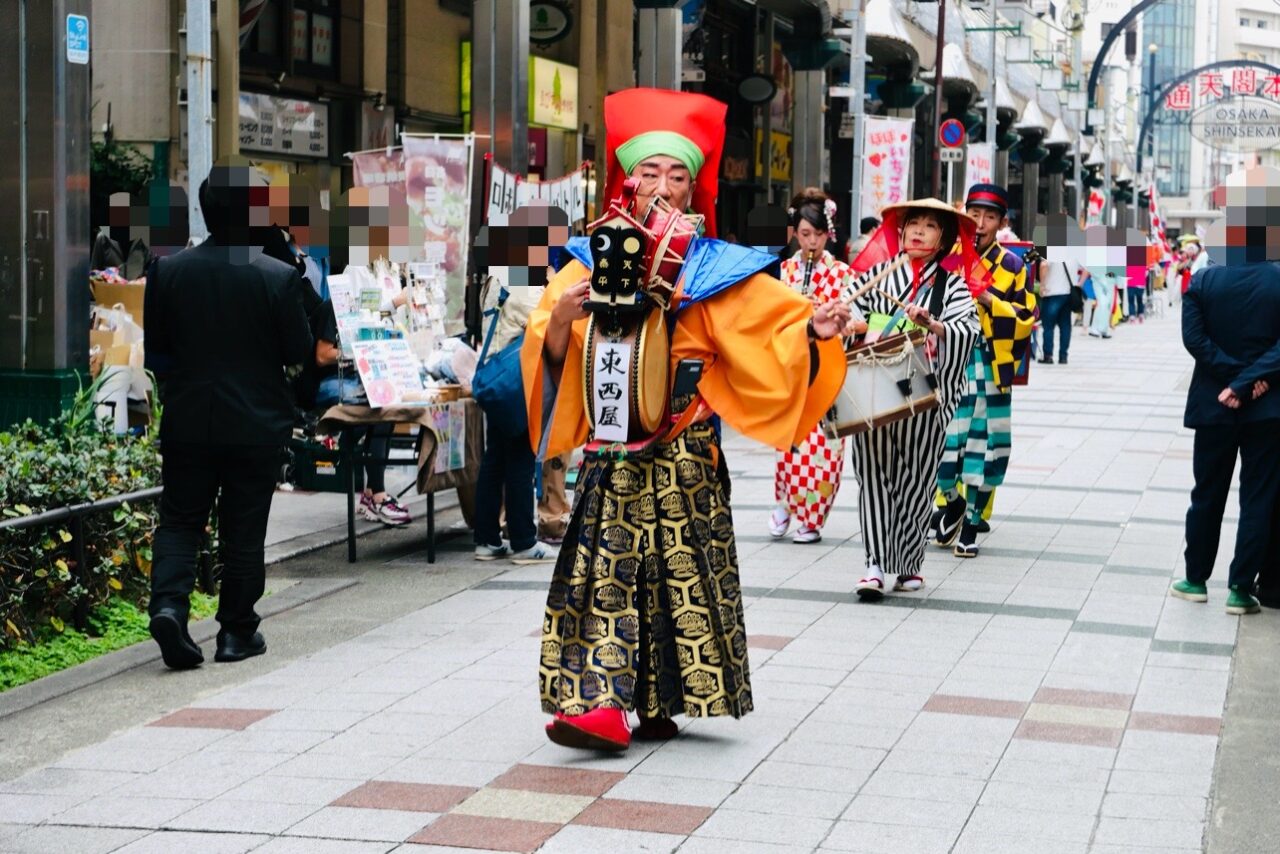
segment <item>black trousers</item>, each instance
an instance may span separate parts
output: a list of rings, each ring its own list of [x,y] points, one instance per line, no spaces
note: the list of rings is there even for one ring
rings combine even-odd
[[[512,551],[521,551],[531,548],[536,543],[535,460],[527,430],[513,436],[496,430],[486,429],[486,444],[478,475],[474,526],[476,545],[498,546],[502,543],[499,519],[501,510],[505,504],[507,527]]]
[[[164,443],[162,471],[164,488],[153,548],[150,613],[169,606],[185,618],[196,579],[196,555],[215,499],[219,499],[219,536],[223,564],[217,618],[223,631],[246,637],[256,631],[260,620],[253,607],[263,594],[265,582],[264,546],[270,507],[280,469],[280,448],[273,446],[227,446]]]
[[[1271,527],[1277,498],[1280,493],[1280,421],[1270,420],[1234,426],[1196,428],[1193,455],[1194,486],[1186,519],[1186,578],[1193,583],[1204,584],[1211,575],[1220,540],[1221,526],[1237,457],[1240,461],[1240,516],[1234,556],[1229,572],[1229,584],[1245,592],[1252,593],[1257,575],[1276,559],[1270,553],[1274,543]]]

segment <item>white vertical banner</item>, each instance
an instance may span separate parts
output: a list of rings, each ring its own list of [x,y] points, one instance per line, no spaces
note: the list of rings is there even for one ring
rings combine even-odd
[[[868,116],[864,120],[865,143],[862,188],[858,218],[873,216],[878,218],[883,207],[910,199],[910,176],[912,141],[914,120]]]
[[[994,172],[994,143],[985,142],[981,143],[969,143],[967,147],[965,179],[968,185],[964,188],[966,196],[968,188],[979,183],[992,183]]]
[[[599,342],[593,350],[593,387],[594,439],[602,441],[624,443],[628,441],[629,431],[630,372],[631,344],[627,342]]]

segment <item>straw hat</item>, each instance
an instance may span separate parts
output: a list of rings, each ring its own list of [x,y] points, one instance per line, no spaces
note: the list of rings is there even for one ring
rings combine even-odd
[[[966,216],[962,212],[958,211],[951,205],[941,200],[934,198],[925,198],[888,205],[881,209],[882,219],[891,211],[896,211],[899,215],[909,209],[921,209],[933,211],[953,217]]]

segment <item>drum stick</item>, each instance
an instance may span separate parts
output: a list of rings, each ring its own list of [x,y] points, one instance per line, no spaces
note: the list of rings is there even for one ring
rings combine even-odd
[[[878,287],[874,289],[884,297],[904,311],[908,310],[910,306],[888,293],[882,289]]]
[[[907,263],[910,259],[909,255],[904,254],[901,258],[897,259],[868,282],[844,300],[846,303],[851,304],[864,294],[875,288],[884,280],[889,276]]]

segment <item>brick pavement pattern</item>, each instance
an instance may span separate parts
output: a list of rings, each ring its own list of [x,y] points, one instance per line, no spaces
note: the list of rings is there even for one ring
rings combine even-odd
[[[1166,598],[1167,583],[1181,571],[1182,525],[1190,483],[1191,434],[1180,426],[1189,365],[1173,318],[1118,332],[1110,342],[1078,336],[1069,366],[1037,366],[1030,386],[1015,390],[1013,459],[979,559],[965,562],[938,548],[928,552],[925,590],[865,606],[851,593],[861,570],[855,486],[842,490],[821,544],[804,546],[769,539],[766,520],[772,503],[773,452],[738,440],[728,442],[757,711],[742,720],[683,720],[681,737],[662,745],[636,743],[624,756],[591,756],[547,743],[537,692],[538,632],[549,568],[522,567],[356,638],[0,784],[0,852],[388,852],[505,851],[856,852],[1105,854],[1200,851],[1238,621],[1223,612],[1225,562],[1205,606]],[[466,571],[469,554],[459,545],[445,557],[448,571]],[[1230,550],[1235,532],[1229,521],[1222,548]]]

